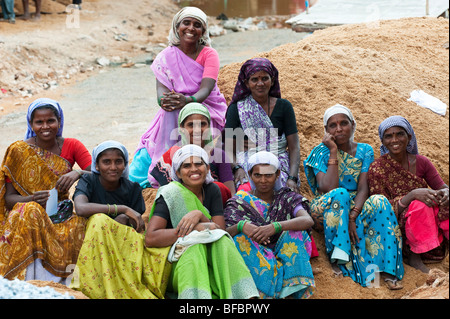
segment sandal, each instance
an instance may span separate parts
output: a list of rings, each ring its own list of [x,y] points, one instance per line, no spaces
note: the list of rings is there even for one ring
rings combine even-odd
[[[393,279],[389,278],[385,278],[384,280],[386,283],[387,287],[391,290],[398,290],[403,289],[403,285],[401,283],[397,278]]]

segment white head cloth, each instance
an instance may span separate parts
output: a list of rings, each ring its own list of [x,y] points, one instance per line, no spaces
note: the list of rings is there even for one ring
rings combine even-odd
[[[323,119],[323,123],[325,131],[326,133],[326,128],[328,121],[333,115],[340,114],[344,114],[354,123],[353,126],[353,131],[351,136],[350,139],[352,142],[354,139],[354,135],[356,128],[356,122],[350,110],[346,107],[340,104],[336,104],[325,111]]]
[[[211,46],[211,41],[209,35],[207,16],[203,11],[198,8],[194,7],[185,7],[179,11],[174,17],[172,23],[172,27],[169,33],[169,38],[168,36],[170,46],[176,46],[180,44],[180,39],[178,34],[177,27],[182,20],[188,17],[190,18],[194,18],[200,21],[205,31],[199,43],[207,46]]]
[[[279,170],[280,166],[280,163],[278,159],[273,153],[265,151],[261,151],[256,153],[251,156],[250,157],[248,161],[248,170],[247,175],[248,173],[249,179],[248,177],[252,189],[255,189],[256,187],[252,180],[250,176],[250,172],[251,172],[254,166],[261,164],[266,165],[270,165]],[[274,190],[278,190],[282,187],[281,180],[281,174],[280,174],[275,183]]]
[[[176,181],[181,182],[176,173],[179,169],[184,161],[189,158],[193,156],[201,158],[206,165],[209,166],[209,157],[207,153],[204,149],[197,145],[193,144],[188,144],[177,150],[173,156],[172,160],[171,175],[172,180]],[[214,181],[209,171],[206,177],[205,183],[208,184]]]
[[[92,160],[91,171],[95,173],[100,174],[96,168],[97,159],[99,154],[104,151],[108,149],[117,149],[123,153],[125,160],[125,169],[122,174],[122,177],[127,178],[128,178],[129,172],[129,157],[128,152],[124,145],[116,141],[110,140],[102,143],[93,149],[92,154]]]

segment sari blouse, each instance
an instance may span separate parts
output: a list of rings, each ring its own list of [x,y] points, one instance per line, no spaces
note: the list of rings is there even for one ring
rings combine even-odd
[[[369,170],[368,179],[370,194],[380,194],[385,196],[391,203],[397,216],[398,214],[398,201],[414,189],[431,187],[433,189],[439,189],[445,184],[432,163],[425,157],[420,155],[416,155],[416,175],[405,169],[397,162],[390,157],[388,153],[374,161]]]
[[[344,188],[351,192],[356,192],[358,187],[359,177],[361,173],[368,172],[371,164],[374,160],[374,155],[373,148],[368,144],[362,143],[358,143],[355,158],[341,150],[338,151],[339,186]],[[308,182],[315,196],[320,196],[319,187],[316,177],[316,175],[320,172],[326,173],[328,168],[328,162],[330,154],[328,147],[321,143],[313,149],[307,158],[304,162],[305,172]]]

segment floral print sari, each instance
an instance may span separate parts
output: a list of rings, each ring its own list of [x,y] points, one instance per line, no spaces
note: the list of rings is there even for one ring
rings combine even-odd
[[[265,246],[255,242],[242,232],[234,237],[235,244],[250,271],[262,298],[283,298],[289,296],[297,299],[310,297],[314,291],[315,285],[310,261],[311,249],[311,239],[306,231],[285,231],[280,234],[276,234],[270,238],[271,244]],[[245,191],[238,191],[228,202],[224,212],[227,227],[237,224],[242,219],[247,220],[258,226],[266,225],[272,222],[294,218],[294,208],[300,205],[307,206],[306,198],[294,193],[287,188],[282,188],[276,194],[272,205]]]
[[[316,177],[319,171],[326,173],[329,156],[329,150],[323,143],[314,148],[304,163],[306,176],[315,197],[311,202],[311,214],[319,230],[323,226],[325,240],[326,252],[331,262],[337,262],[344,275],[349,276],[364,287],[369,285],[374,276],[374,272],[385,272],[402,279],[404,271],[402,260],[402,243],[401,232],[394,212],[387,198],[381,195],[373,195],[366,200],[359,215],[356,220],[356,229],[359,243],[351,244],[350,237],[348,232],[349,216],[357,192],[359,177],[362,172],[367,172],[374,159],[372,146],[358,142],[357,150],[354,157],[342,151],[338,151],[339,187],[325,194],[319,193]]]

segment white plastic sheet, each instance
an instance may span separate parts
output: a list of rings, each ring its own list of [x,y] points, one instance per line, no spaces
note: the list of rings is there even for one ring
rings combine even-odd
[[[440,100],[428,94],[421,90],[415,90],[411,92],[410,97],[407,101],[412,101],[425,108],[427,108],[438,114],[445,117],[447,109],[447,105]]]

